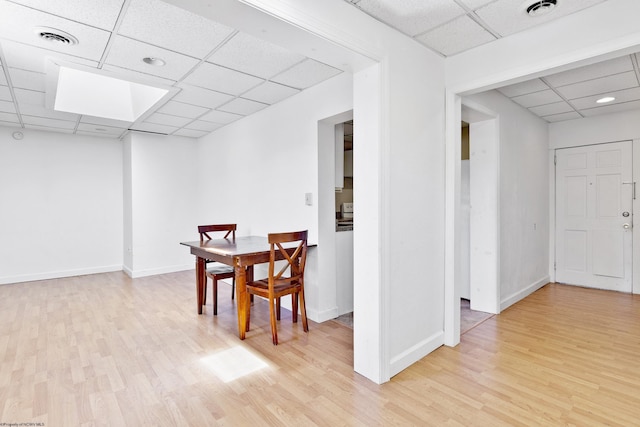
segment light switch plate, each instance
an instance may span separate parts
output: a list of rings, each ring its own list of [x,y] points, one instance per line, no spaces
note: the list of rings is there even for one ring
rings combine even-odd
[[[310,206],[314,205],[313,204],[313,200],[312,193],[305,193],[305,205]]]

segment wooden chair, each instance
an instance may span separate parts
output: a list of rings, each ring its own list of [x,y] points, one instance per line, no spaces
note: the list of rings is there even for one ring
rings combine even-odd
[[[234,299],[235,293],[235,272],[233,267],[213,261],[206,261],[206,276],[212,279],[213,285],[213,313],[217,316],[217,296],[218,280],[232,278],[232,287],[231,298]],[[200,241],[208,240],[212,239],[209,233],[226,232],[223,238],[228,239],[230,235],[232,239],[235,239],[236,224],[217,224],[213,225],[204,225],[198,226],[198,231],[200,235]],[[203,304],[206,304],[207,284],[205,279],[204,287]]]
[[[270,254],[268,278],[247,283],[247,298],[246,302],[247,308],[247,331],[249,330],[250,320],[250,296],[255,295],[268,299],[269,303],[272,340],[274,346],[278,344],[276,320],[276,311],[278,321],[280,317],[280,297],[291,294],[292,298],[292,320],[296,324],[298,312],[298,297],[300,304],[300,308],[304,331],[308,333],[308,327],[304,294],[304,274],[307,251],[307,231],[281,233],[272,233],[267,236],[270,244]],[[284,266],[276,273],[276,259],[280,254],[286,262]],[[285,245],[291,249],[285,250],[283,245],[287,243],[298,243],[294,250],[291,245]],[[288,269],[289,275],[285,275]],[[289,254],[293,249],[293,254]]]

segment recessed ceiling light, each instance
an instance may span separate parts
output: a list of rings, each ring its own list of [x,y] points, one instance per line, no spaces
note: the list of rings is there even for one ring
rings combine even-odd
[[[527,7],[526,12],[529,16],[534,17],[542,16],[551,12],[557,5],[557,0],[543,0],[537,1],[532,3]]]
[[[143,57],[143,62],[153,66],[163,66],[167,63],[162,59],[160,58],[150,57],[145,57],[144,59]]]
[[[78,44],[78,39],[70,34],[58,29],[53,28],[49,27],[35,27],[34,32],[42,39],[48,42],[66,45],[74,45]]]
[[[607,103],[611,102],[615,100],[615,97],[604,97],[597,100],[596,103],[600,104]]]

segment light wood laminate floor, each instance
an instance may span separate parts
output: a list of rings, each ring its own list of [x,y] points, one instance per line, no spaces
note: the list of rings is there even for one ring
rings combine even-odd
[[[194,272],[189,271],[132,280],[120,272],[0,286],[0,423],[42,423],[46,426],[147,426],[344,425],[496,426],[531,425],[623,426],[638,425],[640,418],[640,296],[551,284],[467,332],[457,348],[442,347],[382,385],[377,385],[353,372],[352,330],[336,322],[311,323],[308,335],[303,332],[301,324],[292,324],[286,310],[279,325],[280,346],[271,345],[266,303],[257,300],[252,310],[252,328],[244,342],[237,339],[235,310],[228,286],[219,287],[219,316],[213,318],[210,303],[201,317],[195,311]],[[250,366],[257,370],[250,373],[241,370]],[[225,366],[221,373],[211,368]]]

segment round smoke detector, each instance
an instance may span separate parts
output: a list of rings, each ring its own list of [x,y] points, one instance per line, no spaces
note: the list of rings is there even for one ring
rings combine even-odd
[[[540,1],[536,1],[532,3],[526,8],[526,12],[529,16],[536,17],[544,15],[549,13],[557,7],[557,0],[542,0]]]
[[[39,38],[52,43],[67,45],[74,45],[78,44],[78,39],[71,35],[61,30],[53,28],[47,27],[35,27],[34,31],[38,36]]]

